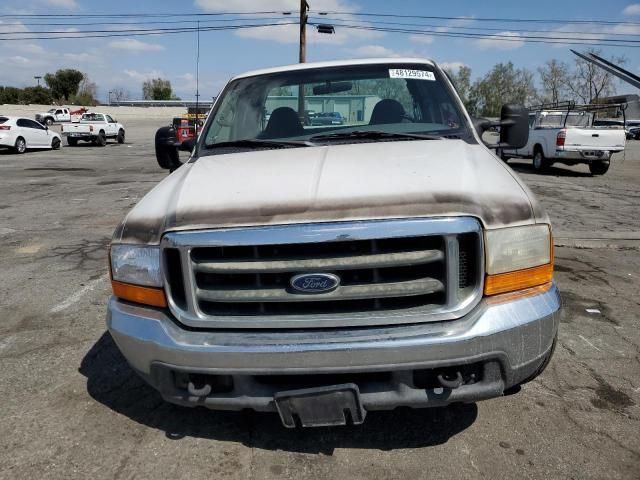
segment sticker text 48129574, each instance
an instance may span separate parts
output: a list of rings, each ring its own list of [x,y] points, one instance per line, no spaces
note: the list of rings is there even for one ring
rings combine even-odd
[[[435,81],[436,79],[434,73],[430,71],[424,70],[402,69],[389,69],[389,78],[414,79],[422,80]]]

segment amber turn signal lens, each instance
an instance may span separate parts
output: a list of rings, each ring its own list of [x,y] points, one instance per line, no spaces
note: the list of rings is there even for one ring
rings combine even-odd
[[[553,263],[544,265],[500,274],[488,275],[485,280],[484,294],[488,296],[500,294],[542,285],[552,281],[553,277]]]
[[[115,296],[121,299],[137,303],[159,307],[166,307],[167,303],[164,290],[160,288],[145,287],[141,286],[124,283],[112,280],[112,289]]]

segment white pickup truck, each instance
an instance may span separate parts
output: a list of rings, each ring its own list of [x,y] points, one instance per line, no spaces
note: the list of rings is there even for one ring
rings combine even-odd
[[[118,122],[109,115],[102,113],[85,113],[78,123],[62,126],[62,135],[66,137],[68,145],[75,146],[79,140],[88,142],[90,141],[97,145],[102,146],[106,145],[107,139],[116,139],[118,143],[122,144],[125,140],[125,133],[124,126]]]
[[[36,114],[35,117],[36,121],[49,126],[56,122],[69,122],[73,119],[70,110],[67,108],[59,107],[49,109],[47,112],[41,112]]]
[[[625,133],[623,129],[596,128],[592,126],[594,112],[582,111],[569,112],[565,111],[544,110],[529,114],[529,139],[525,147],[516,150],[498,149],[497,154],[505,161],[511,158],[533,158],[533,168],[538,172],[547,170],[555,162],[573,165],[582,163],[588,164],[590,172],[594,175],[603,175],[609,170],[611,154],[625,150]]]

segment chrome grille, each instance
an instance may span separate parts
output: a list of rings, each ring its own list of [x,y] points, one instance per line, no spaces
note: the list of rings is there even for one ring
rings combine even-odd
[[[478,221],[468,218],[440,218],[301,225],[169,233],[163,239],[166,283],[170,306],[179,321],[194,327],[227,328],[321,328],[422,322],[456,318],[473,306],[481,291],[482,241]],[[340,277],[340,285],[330,292],[311,294],[300,293],[290,286],[291,277],[303,273],[331,273]]]

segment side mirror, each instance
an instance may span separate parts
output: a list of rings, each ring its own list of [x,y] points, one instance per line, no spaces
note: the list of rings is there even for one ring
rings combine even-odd
[[[174,127],[163,127],[158,129],[155,135],[155,147],[157,163],[162,168],[172,171],[178,168],[183,164],[180,162],[176,139],[176,133]]]
[[[529,132],[528,115],[528,109],[521,105],[507,104],[501,108],[500,133],[500,141],[498,145],[499,148],[514,148],[516,149],[524,147],[528,141]]]
[[[194,139],[188,139],[184,141],[179,145],[178,150],[183,151],[191,153],[195,146],[196,140]]]
[[[501,117],[499,121],[493,122],[487,119],[479,118],[472,119],[474,127],[480,136],[488,129],[499,127],[500,139],[497,144],[487,144],[491,148],[511,148],[516,149],[524,147],[527,143],[529,134],[528,113],[528,109],[522,105],[510,104],[504,104],[501,110]]]

